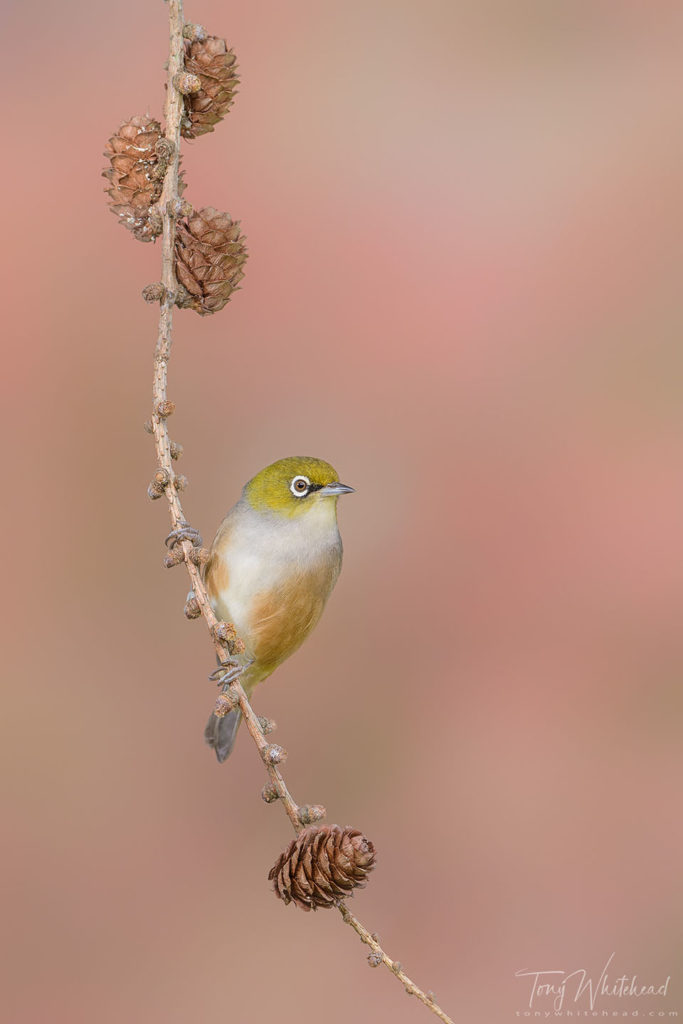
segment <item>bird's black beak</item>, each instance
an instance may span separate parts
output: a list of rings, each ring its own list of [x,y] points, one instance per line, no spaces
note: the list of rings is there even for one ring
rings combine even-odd
[[[317,493],[323,496],[338,496],[347,493],[351,493],[356,490],[352,487],[339,482],[335,482],[324,486]]]

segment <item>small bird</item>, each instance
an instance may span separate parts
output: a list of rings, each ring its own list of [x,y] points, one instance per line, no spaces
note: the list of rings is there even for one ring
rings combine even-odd
[[[267,466],[245,485],[242,496],[226,516],[216,534],[205,569],[206,586],[215,612],[220,619],[233,623],[246,648],[240,659],[245,667],[240,679],[249,699],[255,687],[301,646],[318,621],[341,570],[342,544],[337,522],[337,498],[355,489],[339,482],[338,474],[328,462],[312,457],[287,457]],[[232,749],[241,718],[239,708],[220,718],[212,714],[205,730],[205,741],[214,749],[219,762],[225,761]]]

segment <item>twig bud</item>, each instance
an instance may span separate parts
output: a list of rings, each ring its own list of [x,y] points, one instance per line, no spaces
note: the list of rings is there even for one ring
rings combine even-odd
[[[167,399],[157,403],[156,412],[160,418],[164,419],[172,415],[175,410],[175,403],[172,401]]]
[[[164,136],[161,136],[155,144],[155,151],[161,162],[167,164],[173,155],[175,147],[172,141]]]
[[[259,724],[264,735],[267,735],[271,733],[276,730],[277,726],[275,721],[264,716],[259,716],[258,719]]]
[[[224,691],[217,696],[214,709],[214,715],[219,718],[224,717],[239,704],[239,700],[230,691]]]
[[[145,302],[151,303],[156,302],[160,302],[164,300],[166,294],[166,290],[164,286],[161,282],[156,282],[145,287],[142,292],[142,296]]]
[[[198,548],[194,547],[189,555],[191,560],[196,566],[200,567],[206,563],[211,555],[207,548]]]
[[[276,787],[271,783],[264,785],[261,794],[261,796],[264,801],[269,804],[275,802],[279,797]]]
[[[165,567],[170,568],[182,563],[184,560],[184,552],[182,547],[179,543],[171,549],[164,559],[164,563]]]
[[[267,764],[276,765],[283,763],[287,758],[287,753],[283,748],[276,744],[271,744],[264,749],[263,754],[263,759]]]
[[[216,641],[223,642],[229,645],[236,638],[236,631],[233,624],[223,621],[218,621],[212,630]]]
[[[202,87],[201,79],[198,76],[186,71],[176,73],[173,77],[173,86],[183,95],[190,95],[199,91]]]
[[[371,967],[377,967],[381,965],[383,961],[380,953],[375,952],[371,952],[367,958],[368,962]]]
[[[313,824],[318,821],[322,820],[326,815],[326,808],[322,805],[304,805],[299,807],[298,812],[298,817],[301,824],[305,826]]]
[[[163,496],[165,492],[163,487],[156,483],[156,481],[152,481],[149,485],[147,489],[147,493],[150,500],[158,500]]]
[[[231,655],[244,653],[245,645],[237,636],[235,628],[232,623],[224,622],[218,622],[213,631],[214,637],[218,642],[226,644]]]
[[[177,491],[181,491],[185,490],[189,482],[187,477],[182,474],[177,474],[174,479],[174,485]]]
[[[193,205],[186,200],[181,198],[176,198],[168,203],[167,208],[170,215],[177,218],[180,217],[190,217],[194,211]]]
[[[156,472],[153,479],[149,485],[147,491],[148,495],[151,500],[156,500],[164,495],[166,487],[170,480],[168,472],[164,468],[159,468]]]
[[[190,620],[195,619],[201,616],[201,608],[193,592],[190,592],[184,607],[184,614]]]
[[[149,207],[148,219],[149,229],[154,237],[161,234],[163,230],[163,219],[158,204],[155,204]]]
[[[183,445],[174,441],[170,441],[170,455],[173,460],[178,460],[182,455],[184,451]]]
[[[187,22],[183,25],[183,37],[191,41],[203,42],[206,38],[206,31],[202,25]]]
[[[143,423],[143,428],[147,434],[153,435],[154,431],[153,430],[153,426],[151,420],[146,420],[144,424]]]

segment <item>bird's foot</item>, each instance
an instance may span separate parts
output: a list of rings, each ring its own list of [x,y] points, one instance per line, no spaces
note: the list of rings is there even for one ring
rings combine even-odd
[[[179,543],[187,540],[191,542],[193,546],[199,548],[202,544],[202,539],[199,531],[192,527],[186,522],[181,522],[177,528],[171,531],[165,539],[166,546],[171,550]]]

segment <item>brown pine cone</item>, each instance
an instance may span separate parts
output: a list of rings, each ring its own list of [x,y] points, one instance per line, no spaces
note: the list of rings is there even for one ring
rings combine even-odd
[[[160,219],[149,216],[151,205],[157,202],[161,194],[163,183],[163,168],[159,169],[159,159],[156,149],[157,144],[162,137],[161,126],[157,120],[144,116],[136,116],[122,124],[115,134],[108,140],[104,155],[110,159],[111,166],[102,173],[109,180],[110,186],[106,191],[110,198],[111,209],[125,226],[141,241],[149,241],[161,233]]]
[[[214,126],[226,116],[232,104],[239,78],[237,74],[235,54],[227,46],[225,40],[214,36],[208,36],[200,41],[185,41],[185,71],[198,76],[201,82],[201,90],[185,97],[185,117],[181,130],[184,137],[193,139],[214,130]]]
[[[247,257],[244,236],[240,235],[240,222],[233,222],[228,214],[208,207],[195,211],[185,220],[178,222],[175,245],[177,278],[184,290],[176,301],[181,308],[192,308],[201,315],[211,314],[223,308],[244,275],[243,266]]]
[[[339,900],[351,895],[354,889],[365,886],[367,873],[374,867],[375,855],[373,844],[355,828],[333,826],[314,826],[304,829],[280,856],[268,876],[273,882],[275,894],[287,904],[293,902],[306,911],[332,906]]]

